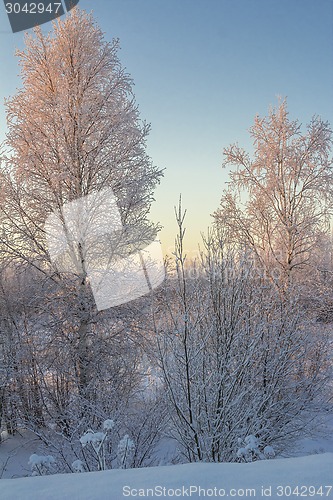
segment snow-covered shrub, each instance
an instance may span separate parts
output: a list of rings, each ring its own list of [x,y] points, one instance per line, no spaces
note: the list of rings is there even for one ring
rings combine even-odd
[[[329,343],[329,335],[322,335],[310,318],[304,315],[296,295],[280,293],[259,267],[256,255],[248,247],[234,240],[234,232],[229,233],[223,225],[213,228],[204,240],[204,248],[200,256],[200,262],[188,260],[184,251],[184,214],[180,207],[176,214],[179,232],[176,242],[174,261],[170,261],[166,279],[160,289],[156,291],[158,307],[154,317],[154,326],[161,373],[165,386],[165,396],[171,427],[169,434],[179,443],[183,461],[221,462],[257,459],[274,455],[270,449],[264,453],[264,446],[273,443],[276,455],[291,448],[300,435],[313,431],[313,417],[323,403],[328,400],[329,361],[326,354]],[[252,439],[234,449],[241,432],[246,436],[251,433],[260,439],[260,446]],[[190,269],[195,269],[196,274],[189,276]]]
[[[91,444],[95,451],[98,452],[102,444],[106,437],[106,434],[101,432],[88,431],[80,438],[80,442],[84,448],[87,444]]]
[[[83,449],[84,448],[89,445],[93,450],[98,461],[98,470],[106,470],[106,447],[105,445],[108,437],[109,437],[108,433],[114,428],[115,424],[112,419],[108,419],[103,422],[102,427],[105,432],[96,432],[90,429],[86,431],[84,435],[79,439]],[[135,448],[134,442],[130,439],[127,433],[120,441],[117,448],[117,461],[119,468],[130,468]],[[77,472],[82,472],[84,469],[83,464],[79,459],[72,463],[72,468]]]
[[[105,443],[108,437],[108,433],[114,426],[114,422],[112,419],[108,419],[103,422],[102,427],[105,432],[96,432],[90,429],[86,431],[84,435],[80,437],[80,442],[83,448],[89,444],[92,448],[98,461],[98,470],[106,470],[106,456]]]
[[[113,429],[115,424],[114,425],[114,421],[112,419],[108,419],[103,422],[103,430],[104,430],[108,431]]]
[[[275,456],[275,452],[272,446],[265,446],[264,450],[263,451],[265,457],[269,459],[270,458],[274,458]]]
[[[81,445],[84,447],[89,444],[95,452],[98,462],[98,470],[106,470],[105,453],[105,449],[104,445],[107,434],[100,432],[96,432],[89,430],[80,438]]]
[[[43,455],[32,454],[29,459],[28,463],[31,468],[32,476],[45,475],[54,473],[55,471],[54,469],[55,461],[54,457],[50,455],[43,456]]]
[[[117,452],[117,459],[119,467],[119,468],[123,468],[125,469],[131,466],[130,465],[130,464],[133,457],[134,449],[135,449],[134,442],[130,439],[128,435],[125,435],[121,440],[118,445]]]
[[[83,462],[81,460],[77,459],[72,463],[72,467],[74,471],[74,472],[78,473],[85,472],[85,470]]]
[[[239,438],[238,441],[238,445],[242,445],[237,452],[237,458],[241,461],[249,462],[266,459],[272,458],[276,455],[272,446],[265,446],[263,449],[263,446],[259,439],[255,436],[251,434],[245,437],[244,441]]]

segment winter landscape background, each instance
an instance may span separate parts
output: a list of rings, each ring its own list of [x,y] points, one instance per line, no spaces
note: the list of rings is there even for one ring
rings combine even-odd
[[[303,31],[313,13],[315,35],[309,31],[301,44],[320,47],[320,52],[294,49],[299,43],[299,30],[286,32],[290,44],[272,44],[286,54],[286,65],[276,52],[277,65],[286,80],[267,80],[256,94],[257,103],[249,120],[243,118],[241,124],[218,139],[206,124],[219,128],[218,136],[233,123],[228,107],[220,117],[212,96],[191,96],[192,111],[187,117],[189,131],[180,126],[185,115],[179,109],[172,121],[185,151],[187,143],[200,148],[200,176],[186,151],[180,155],[185,166],[157,164],[153,148],[163,141],[159,155],[174,149],[170,134],[149,143],[155,125],[146,123],[130,71],[122,64],[121,43],[112,33],[103,33],[100,6],[90,14],[85,2],[55,22],[26,33],[9,65],[20,64],[18,86],[6,94],[0,158],[0,432],[0,482],[2,498],[107,498],[175,496],[333,497],[332,387],[333,261],[332,237],[333,173],[330,85],[327,75],[332,73],[329,25],[323,21],[333,10],[332,2],[325,2],[314,13],[313,2],[296,2],[284,12],[278,3],[255,2],[251,20],[263,27],[261,35],[246,27],[250,42],[267,35],[268,19],[282,18],[286,29],[296,16]],[[211,21],[214,41],[220,19],[237,19],[235,8],[212,0],[210,15],[185,1],[178,13],[198,23],[202,12],[206,30]],[[323,93],[313,92],[313,100],[294,106],[293,92],[302,92],[288,72],[292,61],[287,54],[293,53],[298,63],[308,57],[307,71],[312,67],[306,93],[314,82],[320,83]],[[210,177],[210,154],[205,137],[210,136],[224,169],[223,177]],[[158,101],[174,107],[171,79],[157,95]],[[115,16],[134,15],[137,7],[113,2]],[[204,65],[185,73],[201,82]],[[238,83],[236,75],[224,63],[223,75]],[[257,54],[263,69],[269,53],[264,49]],[[235,55],[246,46],[240,34],[235,46]],[[228,55],[234,69],[246,61]],[[197,35],[193,42],[205,52],[205,41]],[[147,17],[148,26],[158,13],[155,6]],[[249,71],[249,81],[259,78],[255,68]],[[171,109],[158,119],[166,126]],[[327,70],[326,79],[316,70],[316,64]],[[242,1],[241,27],[248,9]],[[172,69],[162,58],[157,66]],[[221,68],[208,79],[219,80]],[[200,53],[191,48],[189,61]],[[190,210],[201,215],[194,223]],[[196,116],[196,132],[189,126]],[[158,211],[158,199],[167,205]],[[280,27],[274,20],[272,34]],[[214,50],[206,60],[214,62]]]

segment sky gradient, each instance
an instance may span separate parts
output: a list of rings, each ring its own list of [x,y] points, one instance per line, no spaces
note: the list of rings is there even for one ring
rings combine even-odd
[[[108,41],[119,36],[121,48],[119,55],[121,61],[134,80],[134,90],[142,118],[151,123],[152,129],[148,142],[147,149],[155,164],[165,169],[165,176],[155,193],[155,202],[151,211],[151,218],[163,226],[160,237],[165,252],[171,253],[176,232],[173,207],[177,204],[180,192],[187,212],[186,224],[187,228],[186,246],[189,254],[197,249],[201,231],[205,232],[211,221],[210,214],[218,207],[222,191],[226,187],[227,173],[221,168],[223,148],[236,141],[247,149],[252,149],[248,131],[256,114],[266,115],[269,107],[277,103],[277,96],[287,97],[290,116],[298,119],[305,125],[315,113],[333,123],[333,0],[80,0],[79,7],[93,12]],[[0,87],[0,141],[4,136],[6,128],[3,99],[13,94],[20,85],[19,70],[14,53],[15,47],[23,47],[23,33],[12,34],[4,7],[0,5],[1,76]],[[45,32],[52,28],[49,22],[42,27]]]

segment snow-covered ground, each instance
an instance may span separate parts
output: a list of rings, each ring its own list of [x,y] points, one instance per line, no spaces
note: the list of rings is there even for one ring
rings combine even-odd
[[[292,456],[301,456],[325,453],[325,452],[329,452],[333,453],[333,405],[327,407],[326,411],[321,413],[321,419],[318,425],[316,435],[311,438],[304,438],[299,440],[296,444],[293,451]]]
[[[7,478],[15,478],[29,476],[31,472],[28,463],[29,457],[39,449],[40,443],[39,439],[31,432],[26,430],[21,430],[14,436],[9,437],[6,432],[1,432],[0,455],[0,479]],[[0,489],[0,500],[1,498],[1,487]]]
[[[189,464],[127,470],[114,470],[102,472],[54,475],[39,477],[21,477],[30,475],[28,461],[31,454],[39,452],[39,443],[32,433],[24,431],[14,437],[4,440],[0,445],[0,500],[115,500],[129,498],[220,498],[226,497],[243,498],[294,498],[298,497],[333,498],[333,413],[326,414],[323,431],[326,436],[301,440],[297,450],[298,457],[261,461],[249,464]]]
[[[3,479],[0,484],[0,498],[5,500],[115,500],[129,498],[219,498],[227,497],[240,498],[294,498],[298,497],[333,498],[333,453],[326,453],[318,455],[286,459],[261,461],[248,464],[222,463],[218,464],[191,464],[127,470],[111,470],[111,471],[23,478],[14,480]]]

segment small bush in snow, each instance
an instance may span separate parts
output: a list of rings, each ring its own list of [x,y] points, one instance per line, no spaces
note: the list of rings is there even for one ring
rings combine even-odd
[[[252,435],[245,436],[244,442],[242,439],[238,439],[238,445],[244,445],[240,447],[237,452],[237,457],[240,461],[251,462],[260,459],[260,460],[272,458],[276,455],[272,446],[265,446],[262,451],[262,446],[259,440],[256,436]]]
[[[54,457],[50,455],[46,456],[41,456],[36,454],[32,454],[29,459],[28,465],[29,464],[32,472],[32,476],[45,475],[49,474],[54,472],[54,467],[55,461]]]
[[[96,432],[90,429],[87,430],[84,435],[80,437],[80,442],[83,448],[87,446],[91,446],[98,461],[98,470],[106,470],[106,442],[110,432],[114,427],[115,423],[112,419],[108,419],[103,422],[102,426],[104,432]],[[125,435],[119,442],[117,450],[117,461],[119,468],[127,468],[131,466],[132,461],[135,448],[134,442],[130,439],[128,435]],[[71,465],[75,472],[83,472],[84,469],[83,464],[80,460],[77,460]]]
[[[108,419],[103,422],[103,430],[109,431],[107,430],[112,430],[112,429],[114,426],[115,425],[113,420],[112,419]]]
[[[266,458],[274,458],[275,456],[275,452],[272,446],[266,446],[263,451],[264,454]]]
[[[82,461],[80,460],[76,460],[72,463],[72,467],[74,471],[74,472],[78,473],[85,472],[84,465]]]
[[[108,433],[99,432],[95,432],[89,429],[80,439],[82,447],[89,445],[92,447],[96,455],[98,462],[98,470],[106,470],[105,451],[105,441]]]
[[[84,448],[87,444],[91,444],[95,451],[99,452],[98,451],[101,445],[104,441],[106,437],[106,434],[101,432],[88,431],[80,438],[80,442]]]
[[[118,445],[117,452],[117,457],[119,468],[128,468],[133,457],[134,449],[134,442],[130,439],[128,435],[125,435],[121,440]]]

